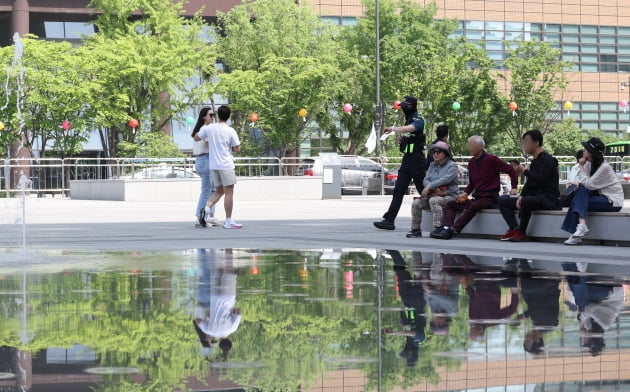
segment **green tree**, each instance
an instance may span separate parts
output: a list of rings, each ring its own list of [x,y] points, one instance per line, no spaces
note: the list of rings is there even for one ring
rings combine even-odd
[[[544,133],[549,131],[552,123],[557,121],[557,116],[550,116],[548,112],[557,105],[555,97],[563,95],[568,83],[568,79],[564,72],[569,64],[561,60],[561,50],[553,47],[547,43],[534,41],[520,41],[506,42],[508,49],[508,58],[503,62],[508,71],[507,73],[499,73],[498,77],[504,80],[510,89],[509,96],[504,99],[504,116],[506,123],[505,132],[509,138],[507,148],[510,154],[521,154],[520,145],[520,140],[523,133],[530,129],[538,129]],[[516,102],[519,109],[512,113],[508,110],[508,102]]]
[[[337,57],[341,49],[334,39],[337,30],[326,24],[309,8],[300,6],[290,0],[248,0],[219,17],[219,33],[217,39],[217,50],[223,62],[231,72],[222,75],[218,88],[233,104],[234,114],[233,121],[243,134],[249,113],[256,112],[260,119],[255,126],[263,131],[266,140],[277,150],[280,157],[295,156],[302,141],[308,136],[305,130],[318,115],[327,111],[337,83],[339,71]],[[308,115],[302,119],[298,113],[301,108],[307,109]]]
[[[205,36],[208,27],[198,14],[189,19],[182,16],[184,1],[147,0],[116,1],[112,0],[92,0],[91,4],[98,16],[95,22],[98,32],[86,40],[80,51],[81,55],[87,58],[83,70],[87,79],[96,81],[98,85],[92,92],[90,102],[94,111],[93,126],[99,130],[107,156],[116,156],[118,140],[134,143],[137,135],[126,123],[133,117],[140,120],[141,128],[150,131],[163,130],[176,113],[194,102],[199,102],[210,95],[212,85],[206,82],[197,88],[191,88],[191,79],[199,75],[206,79],[214,72],[215,56]]]
[[[135,143],[123,142],[119,144],[119,155],[127,157],[160,158],[169,158],[184,157],[185,155],[180,151],[178,146],[172,139],[172,137],[160,131],[155,131],[153,132],[144,132],[137,136]]]

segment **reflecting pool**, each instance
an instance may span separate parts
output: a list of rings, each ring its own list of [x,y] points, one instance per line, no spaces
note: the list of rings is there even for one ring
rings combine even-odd
[[[598,263],[559,262],[421,252],[362,249],[266,250],[246,249],[195,249],[177,252],[67,253],[68,260],[81,259],[82,263],[63,262],[64,254],[57,254],[53,262],[0,269],[0,392],[11,391],[541,391],[630,391],[630,320],[626,296],[629,268]]]

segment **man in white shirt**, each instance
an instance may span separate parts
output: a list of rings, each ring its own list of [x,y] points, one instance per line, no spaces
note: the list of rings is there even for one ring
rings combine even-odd
[[[231,113],[230,109],[226,104],[218,108],[217,113],[219,122],[203,126],[199,132],[195,137],[195,140],[207,140],[209,149],[209,165],[211,173],[216,189],[208,201],[206,208],[207,212],[211,208],[225,195],[224,205],[226,214],[226,218],[223,227],[227,229],[239,229],[243,226],[232,220],[233,200],[234,185],[236,184],[236,180],[235,167],[233,155],[234,152],[240,152],[240,142],[236,131],[231,127],[227,125]]]

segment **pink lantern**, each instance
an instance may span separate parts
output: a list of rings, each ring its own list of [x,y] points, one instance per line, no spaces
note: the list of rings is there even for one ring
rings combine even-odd
[[[627,110],[628,106],[628,101],[626,100],[620,100],[619,102],[619,106],[624,109],[624,114]]]
[[[71,125],[70,121],[66,120],[64,120],[61,125],[62,129],[65,129],[63,130],[67,131],[71,129]]]
[[[343,106],[343,111],[347,113],[350,113],[352,111],[353,107],[352,105],[348,103]]]

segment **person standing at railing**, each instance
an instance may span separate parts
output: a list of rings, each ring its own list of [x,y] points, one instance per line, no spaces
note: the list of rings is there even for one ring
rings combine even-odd
[[[195,137],[195,140],[207,140],[209,149],[209,158],[211,174],[214,182],[217,188],[208,201],[206,208],[206,212],[215,206],[218,201],[225,195],[224,205],[226,217],[223,228],[228,229],[239,229],[243,227],[242,225],[237,223],[232,220],[233,203],[233,194],[236,181],[235,165],[234,160],[233,153],[240,152],[240,142],[237,134],[235,130],[227,124],[231,113],[229,106],[223,105],[218,108],[218,122],[204,126]]]
[[[206,211],[205,207],[210,197],[216,191],[210,171],[209,164],[209,153],[208,142],[205,140],[195,140],[193,143],[193,155],[195,158],[195,167],[196,173],[201,177],[201,191],[195,213],[198,221],[195,227],[206,227],[209,225],[217,226],[218,222],[214,216],[215,209],[214,206],[210,208]],[[200,110],[197,121],[190,136],[194,139],[204,125],[206,126],[214,122],[214,112],[211,107],[205,107]]]
[[[418,193],[422,192],[424,179],[426,171],[426,159],[424,153],[426,138],[424,131],[424,119],[418,114],[417,107],[417,99],[412,96],[406,96],[404,100],[400,105],[405,115],[405,125],[398,127],[388,127],[384,129],[385,135],[394,132],[400,134],[400,150],[403,154],[402,164],[398,171],[398,177],[395,184],[393,192],[393,197],[388,210],[383,216],[383,220],[372,222],[376,228],[386,230],[395,230],[394,222],[401,207],[404,196],[407,192],[409,186],[413,180]]]

